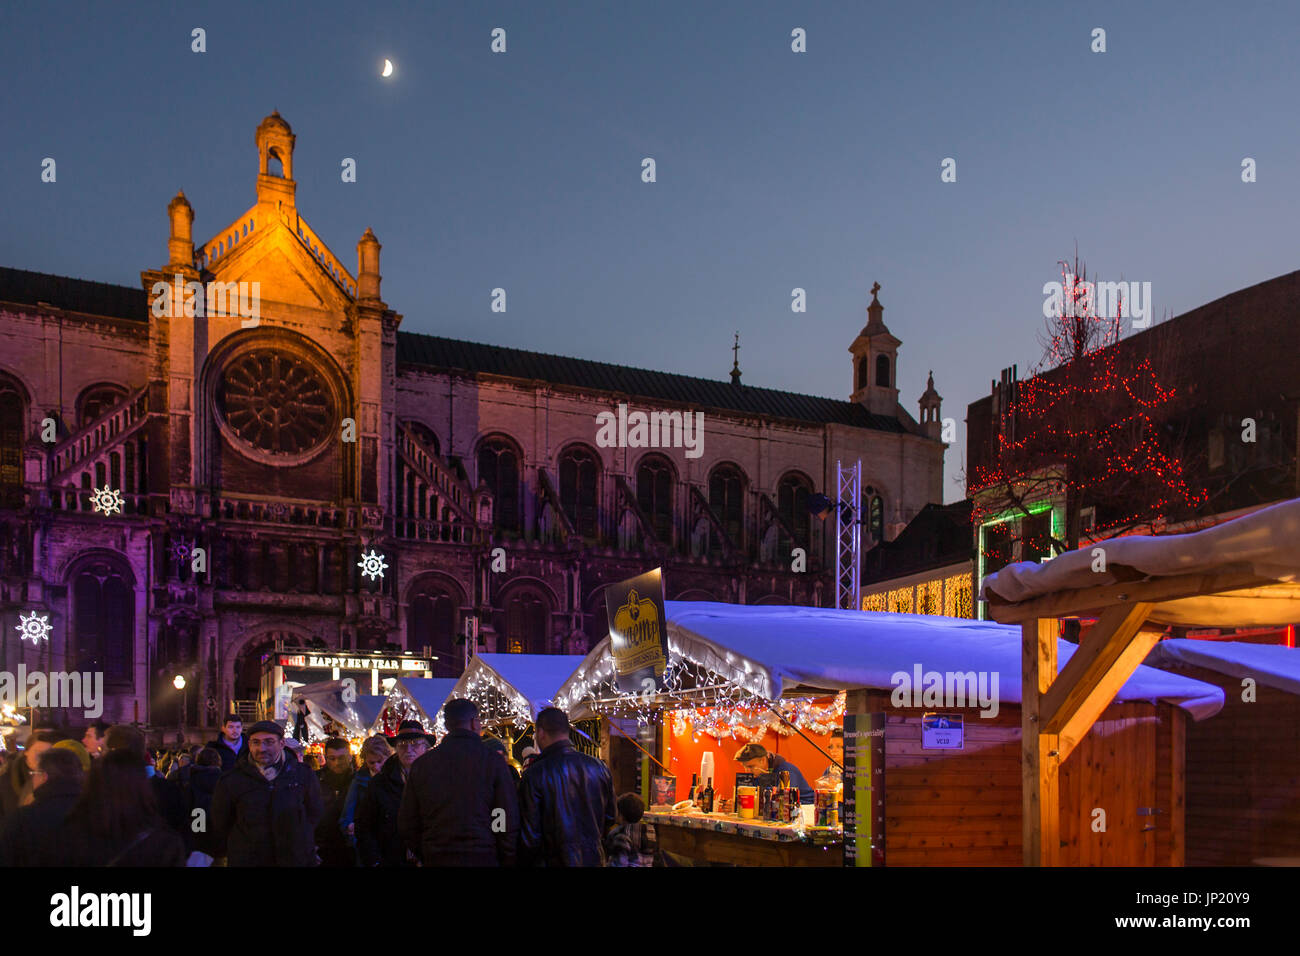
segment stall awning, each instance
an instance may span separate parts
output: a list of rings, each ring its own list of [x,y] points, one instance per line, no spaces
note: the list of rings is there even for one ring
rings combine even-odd
[[[1286,625],[1300,620],[1300,499],[1277,504],[1199,532],[1162,536],[1127,536],[1100,541],[1042,563],[1024,562],[1013,564],[985,578],[980,597],[990,602],[997,620],[1012,620],[1005,611],[1050,597],[1052,604],[1038,609],[1038,616],[1094,616],[1128,588],[1134,592],[1122,598],[1153,603],[1145,620],[1157,624],[1246,627]]]
[[[1235,678],[1252,678],[1260,685],[1276,688],[1292,694],[1300,695],[1300,650],[1283,646],[1241,642],[1186,639],[1171,639],[1157,643],[1146,659],[1147,664],[1157,666],[1184,664],[1201,668]]]
[[[474,700],[479,706],[481,720],[485,723],[508,721],[520,725],[531,722],[538,712],[553,703],[561,686],[585,658],[579,655],[489,653],[475,655],[447,698],[462,697]]]
[[[456,681],[450,678],[423,678],[401,677],[395,679],[393,686],[384,700],[388,702],[398,701],[407,705],[407,711],[414,707],[415,715],[409,719],[420,719],[430,731],[437,726],[437,717],[443,704],[452,694]],[[378,712],[372,724],[371,733],[382,733],[382,728]]]
[[[358,736],[366,733],[379,714],[384,698],[367,695],[355,695],[355,680],[349,683],[339,680],[302,685],[295,688],[293,696],[307,699],[310,711],[307,724],[318,734],[323,733],[322,715],[327,715],[342,724],[350,735]],[[345,689],[352,700],[344,701]]]
[[[666,602],[670,657],[685,659],[765,700],[862,688],[892,691],[898,684],[893,675],[933,672],[949,673],[983,672],[998,679],[998,700],[1018,704],[1021,699],[1021,628],[988,622],[934,616],[785,606],[746,606],[713,602]],[[1119,693],[1120,701],[1164,701],[1180,705],[1198,719],[1216,713],[1223,705],[1223,691],[1212,685],[1141,666]],[[559,694],[572,719],[592,709],[584,701],[608,696],[614,672],[608,637],[590,652]],[[1078,648],[1061,640],[1057,650],[1063,662]]]

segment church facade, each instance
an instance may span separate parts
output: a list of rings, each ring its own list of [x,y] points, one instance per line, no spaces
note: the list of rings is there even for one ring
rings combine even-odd
[[[805,507],[814,491],[833,496],[836,461],[863,461],[865,541],[887,539],[943,491],[939,396],[928,388],[918,423],[900,406],[896,380],[898,348],[873,289],[867,324],[852,342],[848,401],[741,385],[738,368],[727,383],[406,332],[381,293],[380,243],[368,228],[357,243],[356,271],[348,269],[299,214],[293,171],[295,135],[274,113],[257,128],[257,202],[201,244],[193,240],[194,211],[182,193],[170,201],[166,262],[142,272],[140,286],[118,286],[0,268],[0,608],[0,669],[103,672],[107,719],[176,727],[183,699],[187,726],[210,726],[233,702],[256,697],[263,657],[276,647],[409,651],[437,656],[436,676],[455,676],[463,664],[462,634],[477,632],[481,651],[582,654],[605,633],[604,586],[661,565],[668,599],[821,605],[834,603],[834,536]],[[20,630],[35,615],[49,623],[48,637]],[[178,674],[188,683],[182,699],[172,682]]]

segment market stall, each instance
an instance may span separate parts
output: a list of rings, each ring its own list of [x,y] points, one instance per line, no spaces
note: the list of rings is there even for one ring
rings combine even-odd
[[[356,742],[364,736],[377,717],[384,701],[382,696],[356,694],[355,682],[342,679],[296,686],[293,691],[293,697],[305,699],[308,705],[307,725],[309,741],[315,742],[331,735],[327,731],[327,725],[337,726],[338,735]]]
[[[389,735],[395,734],[402,720],[417,720],[429,731],[440,735],[445,732],[441,719],[441,707],[452,695],[457,680],[447,678],[399,677],[394,681],[384,701],[384,705],[371,723],[369,733]]]
[[[1022,711],[1022,842],[1025,865],[1053,865],[1066,861],[1058,851],[1065,831],[1063,770],[1072,751],[1089,743],[1089,732],[1100,714],[1127,688],[1135,669],[1162,638],[1165,625],[1249,627],[1288,625],[1300,618],[1300,502],[1295,499],[1195,533],[1163,536],[1131,536],[1105,540],[1056,557],[1043,565],[1029,562],[1010,565],[985,580],[980,593],[995,620],[1019,626],[1024,704]],[[1055,637],[1061,617],[1097,619],[1069,661],[1062,657]],[[1183,792],[1183,738],[1178,736],[1167,769],[1176,796]],[[1174,804],[1175,831],[1182,828],[1182,800]],[[1175,863],[1183,860],[1181,838],[1171,851]]]
[[[475,655],[445,699],[464,698],[474,701],[479,706],[479,716],[484,728],[503,739],[511,749],[513,757],[519,758],[520,743],[531,731],[533,719],[540,710],[552,705],[557,690],[584,659],[579,655],[488,653]]]
[[[1186,863],[1190,866],[1244,866],[1272,857],[1300,858],[1300,791],[1296,782],[1296,758],[1300,753],[1300,651],[1292,647],[1230,641],[1175,639],[1158,642],[1145,663],[1220,686],[1225,691],[1225,708],[1215,719],[1188,727],[1186,745]]]
[[[682,711],[713,721],[713,731],[730,730],[731,737],[717,737],[714,767],[736,769],[730,759],[762,714],[776,707],[786,720],[818,742],[816,719],[824,720],[828,697],[845,691],[844,718],[860,729],[862,746],[875,734],[884,746],[872,770],[876,807],[857,807],[854,838],[893,865],[1013,865],[1020,861],[1020,629],[968,619],[796,607],[743,606],[698,602],[665,602],[670,661],[659,691],[632,695],[618,691],[609,639],[596,646],[556,696],[572,718],[593,715],[631,716],[658,729],[656,760],[687,781],[695,766],[673,762],[673,724]],[[1171,862],[1144,833],[1146,809],[1172,802],[1167,780],[1157,765],[1157,753],[1179,747],[1174,730],[1184,719],[1209,717],[1223,705],[1221,689],[1149,668],[1139,668],[1123,686],[1114,707],[1098,715],[1106,742],[1067,769],[1071,825],[1062,834],[1066,856],[1079,863],[1131,864]],[[825,836],[803,825],[785,841],[726,814],[710,813],[702,821],[656,809],[662,844],[689,848],[689,856],[710,861],[839,864],[838,853],[816,844]],[[1103,839],[1084,839],[1091,809],[1105,803],[1110,821]],[[1065,661],[1076,648],[1060,641],[1057,653]],[[810,780],[819,775],[817,764],[803,769]],[[717,773],[725,792],[726,772]],[[846,812],[850,783],[845,779]]]

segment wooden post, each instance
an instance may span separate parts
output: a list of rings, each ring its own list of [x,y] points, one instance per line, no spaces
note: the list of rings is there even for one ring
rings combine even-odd
[[[1042,696],[1050,687],[1057,674],[1057,620],[1053,618],[1036,618],[1022,622],[1022,837],[1024,866],[1053,866],[1059,863],[1060,836],[1059,823],[1059,776],[1058,739],[1056,735],[1042,733],[1040,714]]]
[[[1185,866],[1185,832],[1186,820],[1185,811],[1186,767],[1185,758],[1187,714],[1181,707],[1171,705],[1170,766],[1170,851],[1169,866],[1180,867]]]

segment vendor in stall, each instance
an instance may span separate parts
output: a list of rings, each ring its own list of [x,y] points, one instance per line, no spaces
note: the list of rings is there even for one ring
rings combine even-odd
[[[814,792],[799,769],[780,755],[768,752],[762,745],[751,743],[741,748],[735,755],[734,759],[744,767],[745,771],[755,775],[755,785],[761,787],[775,787],[780,785],[782,771],[789,774],[790,786],[799,789],[801,804],[812,804],[814,800]]]

